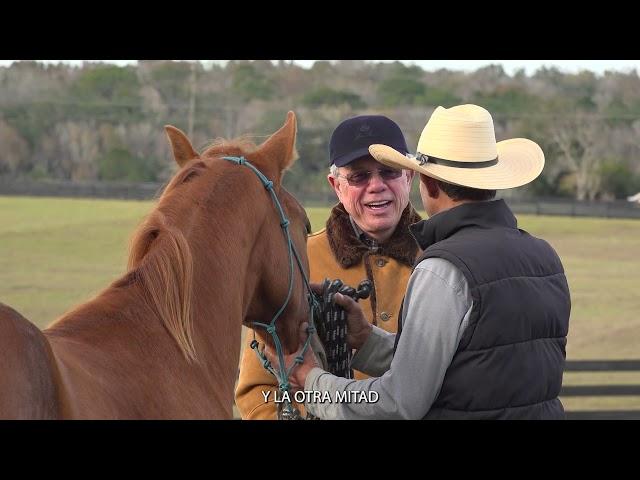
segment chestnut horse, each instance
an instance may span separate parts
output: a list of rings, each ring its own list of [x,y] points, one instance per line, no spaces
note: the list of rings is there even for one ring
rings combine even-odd
[[[284,171],[295,161],[296,116],[291,111],[284,126],[258,147],[246,140],[216,143],[199,155],[183,132],[171,126],[165,127],[179,170],[166,187],[156,206],[132,237],[128,272],[93,299],[68,312],[42,332],[9,306],[0,304],[0,419],[43,419],[221,419],[232,418],[233,390],[239,361],[242,324],[268,323],[289,294],[289,262],[287,244],[277,209],[268,190],[250,168],[225,160],[224,156],[242,156],[273,182],[273,189],[288,219],[291,239],[307,276],[306,237],[310,227],[303,207],[280,185]],[[275,324],[285,350],[291,353],[298,345],[298,327],[310,313],[302,276],[297,265],[293,271],[293,289],[287,306]]]

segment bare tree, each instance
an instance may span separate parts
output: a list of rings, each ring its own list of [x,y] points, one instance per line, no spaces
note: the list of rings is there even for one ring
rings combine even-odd
[[[97,164],[96,160],[99,153],[99,137],[98,130],[91,122],[87,123],[73,122],[70,121],[56,124],[55,132],[61,147],[62,152],[64,156],[61,163],[69,179],[76,180],[94,180],[97,175]]]
[[[29,151],[27,143],[13,127],[0,118],[0,144],[3,148],[0,148],[0,173],[16,173],[26,170]]]
[[[603,139],[607,138],[606,127],[603,121],[594,115],[579,114],[559,120],[552,130],[553,139],[561,151],[561,156],[558,160],[570,171],[575,174],[576,188],[576,196],[577,200],[594,199],[599,190],[601,181],[600,168],[603,162],[601,143]]]

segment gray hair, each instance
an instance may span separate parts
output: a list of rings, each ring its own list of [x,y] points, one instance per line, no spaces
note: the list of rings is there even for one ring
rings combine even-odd
[[[330,167],[330,173],[333,177],[337,177],[339,175],[338,172],[338,167],[334,164],[332,163]]]

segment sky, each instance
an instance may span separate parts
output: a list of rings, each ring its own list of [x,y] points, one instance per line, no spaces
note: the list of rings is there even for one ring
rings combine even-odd
[[[566,73],[576,73],[582,70],[588,70],[600,75],[609,70],[628,72],[635,69],[640,73],[640,60],[400,60],[406,65],[417,65],[428,71],[444,68],[451,70],[473,71],[491,64],[501,64],[507,74],[512,75],[519,69],[524,69],[527,75],[532,75],[541,67],[555,67]],[[137,60],[90,60],[90,62],[97,62],[112,63],[118,65],[134,64]],[[62,62],[77,65],[82,65],[83,60],[41,60],[41,62],[52,63]],[[305,68],[311,67],[316,60],[294,60],[295,63]],[[8,66],[15,60],[0,60],[0,66]],[[226,60],[201,61],[205,63],[213,62],[222,64],[226,63]],[[396,60],[370,60],[374,62],[391,62]]]

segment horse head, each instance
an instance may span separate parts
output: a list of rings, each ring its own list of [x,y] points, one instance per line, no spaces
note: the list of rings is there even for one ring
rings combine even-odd
[[[248,327],[269,322],[289,298],[274,325],[286,351],[292,351],[298,346],[298,324],[308,316],[309,308],[302,274],[289,250],[287,236],[299,256],[304,275],[309,275],[305,241],[311,227],[303,207],[282,186],[283,173],[295,162],[296,119],[293,112],[289,112],[284,126],[258,146],[247,140],[218,141],[199,154],[185,134],[173,126],[165,127],[175,160],[180,168],[165,188],[156,208],[134,236],[128,266],[144,279],[150,301],[163,319],[166,327],[190,360],[198,359],[199,351],[217,347],[218,338],[239,344],[238,324],[220,321],[224,318],[239,319]],[[281,205],[289,235],[283,227],[277,202]],[[256,168],[266,179],[267,185],[254,170],[248,168],[244,161]]]

